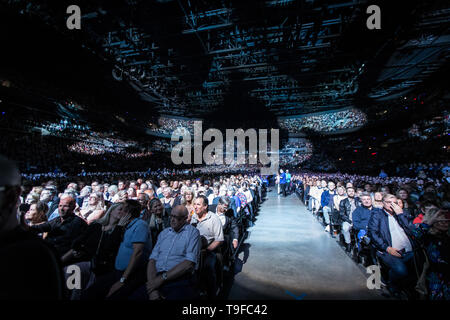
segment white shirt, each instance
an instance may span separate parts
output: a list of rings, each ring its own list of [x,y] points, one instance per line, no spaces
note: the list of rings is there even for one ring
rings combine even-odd
[[[248,204],[249,203],[252,202],[253,198],[251,193],[250,190],[246,190],[248,191],[243,192],[247,199]]]
[[[406,249],[404,251],[408,252],[412,251],[412,247],[410,242],[404,230],[403,229],[392,215],[388,214],[389,229],[390,231],[392,243],[392,247],[398,250]]]
[[[214,203],[213,202],[214,198],[218,197],[213,193],[209,195],[208,198],[208,202],[210,205]]]

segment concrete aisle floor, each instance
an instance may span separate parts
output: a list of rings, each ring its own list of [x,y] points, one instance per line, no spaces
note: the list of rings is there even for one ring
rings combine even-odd
[[[301,202],[295,194],[290,195],[286,198],[276,195],[276,189],[267,194],[267,199],[262,205],[255,225],[249,229],[250,235],[245,242],[246,252],[239,253],[239,259],[244,261],[241,272],[236,274],[229,296],[230,300],[263,299],[274,299],[291,300],[297,298],[302,300],[317,299],[385,299],[381,295],[381,290],[369,290],[366,285],[367,277],[363,272],[341,248],[336,241],[325,232],[323,228]]]

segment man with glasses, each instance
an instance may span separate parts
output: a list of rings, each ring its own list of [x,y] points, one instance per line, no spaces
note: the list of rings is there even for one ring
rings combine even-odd
[[[392,194],[386,194],[383,198],[383,210],[374,210],[368,224],[368,233],[372,244],[377,251],[377,255],[389,270],[389,288],[394,295],[397,295],[400,289],[405,286],[409,275],[408,268],[413,260],[414,255],[413,250],[414,243],[411,236],[412,224],[407,218],[399,204],[399,200]]]
[[[145,287],[141,287],[138,291],[133,294],[132,299],[140,299],[144,296],[151,300],[158,300],[164,298],[168,300],[193,299],[196,298],[197,294],[195,289],[196,283],[193,273],[197,267],[201,246],[200,233],[195,227],[187,223],[188,212],[185,206],[180,205],[173,208],[170,217],[170,227],[165,229],[159,234],[157,242],[149,258],[147,269],[147,282]]]

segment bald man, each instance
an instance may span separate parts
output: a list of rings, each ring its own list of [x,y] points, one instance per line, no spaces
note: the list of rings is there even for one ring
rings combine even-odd
[[[80,235],[87,227],[86,221],[74,214],[75,205],[75,198],[68,194],[62,194],[58,207],[59,217],[42,224],[35,225],[29,228],[36,233],[40,233],[49,232],[45,240],[53,245],[61,257],[63,255],[71,249],[71,245],[74,239]]]
[[[53,248],[35,235],[24,230],[20,225],[17,213],[18,200],[21,192],[21,178],[16,166],[10,161],[0,155],[0,255],[1,259],[0,270],[2,277],[0,288],[0,300],[32,300],[36,299],[43,300],[51,300],[62,299],[64,280],[60,263],[56,253]]]
[[[196,280],[193,272],[197,267],[201,246],[200,233],[195,227],[187,223],[188,211],[184,205],[178,205],[172,209],[170,217],[170,227],[165,229],[159,234],[157,242],[149,258],[147,270],[147,284],[139,289],[133,296],[133,299],[140,299],[144,298],[152,300],[160,299],[162,295],[168,300],[193,299],[197,297],[196,286]]]

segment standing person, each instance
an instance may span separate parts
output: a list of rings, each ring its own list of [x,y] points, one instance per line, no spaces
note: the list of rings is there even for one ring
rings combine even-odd
[[[278,172],[275,178],[275,183],[277,186],[277,194],[280,194],[280,175]]]
[[[21,191],[21,179],[20,174],[15,164],[0,155],[0,255],[1,259],[0,270],[2,277],[0,288],[0,300],[59,300],[63,298],[64,283],[61,263],[57,254],[53,248],[30,232],[25,231],[20,225],[17,215],[17,208]]]
[[[281,168],[280,171],[280,180],[279,180],[281,192],[285,198],[286,196],[286,174]]]

